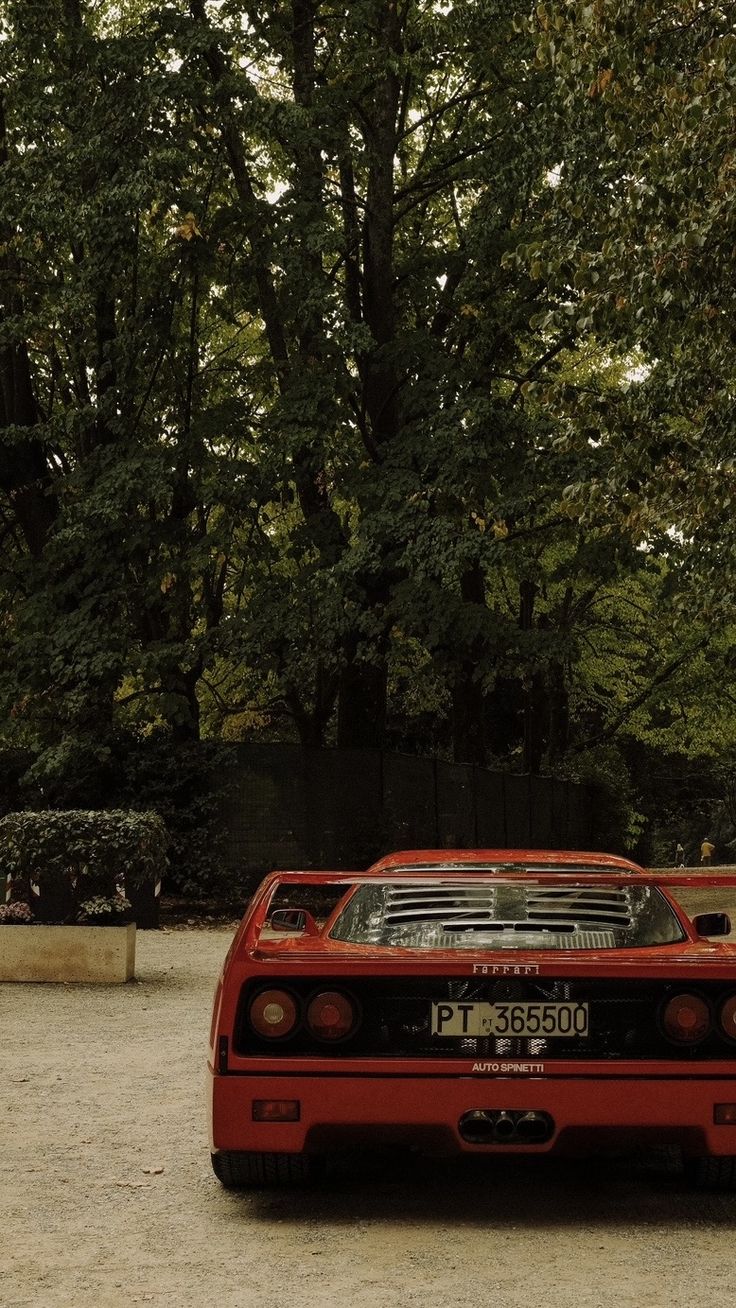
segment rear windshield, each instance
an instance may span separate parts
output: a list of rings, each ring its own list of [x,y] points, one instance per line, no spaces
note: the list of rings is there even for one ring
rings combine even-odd
[[[341,941],[403,948],[464,949],[590,949],[625,948],[675,943],[686,938],[672,907],[656,887],[629,884],[612,887],[585,885],[546,886],[536,883],[474,881],[458,883],[446,881],[363,884],[359,886],[331,928],[331,937]]]

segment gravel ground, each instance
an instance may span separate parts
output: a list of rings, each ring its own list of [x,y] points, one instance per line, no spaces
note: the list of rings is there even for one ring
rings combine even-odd
[[[297,1302],[303,1308],[350,1304],[350,1308],[521,1306],[596,1308],[600,1305],[703,1308],[730,1301],[736,1272],[733,1238],[736,1198],[692,1195],[655,1160],[571,1163],[477,1160],[345,1160],[317,1192],[227,1194],[210,1173],[204,1109],[204,1048],[215,977],[231,936],[225,930],[194,930],[138,934],[138,981],[121,987],[0,986],[1,1063],[5,1095],[0,1163],[0,1305],[4,1308],[112,1308],[145,1303],[183,1308],[284,1308]]]

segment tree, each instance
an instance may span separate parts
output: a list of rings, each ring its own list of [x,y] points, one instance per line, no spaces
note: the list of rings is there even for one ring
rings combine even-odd
[[[284,459],[280,505],[292,485],[302,520],[289,531],[289,576],[312,617],[302,628],[316,633],[314,678],[293,657],[292,621],[268,591],[269,666],[280,673],[303,740],[320,741],[336,700],[338,744],[379,744],[385,737],[387,671],[394,624],[408,613],[416,638],[427,641],[452,682],[457,757],[483,758],[483,681],[499,646],[486,602],[486,569],[495,562],[476,524],[504,518],[530,494],[542,459],[554,459],[549,426],[524,408],[523,386],[545,373],[575,336],[566,330],[553,345],[529,320],[550,309],[549,290],[501,259],[540,223],[549,206],[549,173],[560,145],[545,110],[548,78],[534,70],[530,40],[499,5],[460,4],[444,15],[431,6],[376,0],[330,11],[316,4],[221,6],[211,14],[201,0],[191,0],[192,25],[176,25],[185,70],[204,68],[208,87],[200,112],[216,127],[231,177],[228,213],[249,254],[238,289],[257,309],[275,393],[266,424]],[[261,589],[255,584],[243,638],[250,641]],[[309,710],[302,699],[307,685],[316,696]]]
[[[723,569],[733,572],[732,496],[734,491],[731,412],[734,382],[731,330],[734,290],[732,255],[734,237],[732,204],[733,5],[637,4],[619,0],[613,4],[539,5],[535,20],[539,62],[555,76],[555,110],[566,126],[548,235],[526,253],[551,284],[572,278],[579,294],[575,315],[578,330],[591,330],[634,351],[639,365],[628,389],[600,396],[596,387],[547,397],[562,412],[576,411],[576,439],[581,446],[593,433],[612,447],[613,474],[607,484],[588,483],[583,495],[612,497],[644,535],[651,527],[674,526],[692,545],[693,570],[711,580],[710,590],[732,605],[732,586],[722,586]]]
[[[202,735],[264,734],[319,745],[430,748],[458,760],[564,773],[625,768],[627,755],[702,733],[695,674],[714,653],[713,614],[726,610],[732,585],[707,586],[719,566],[731,575],[727,398],[729,391],[726,177],[727,11],[653,11],[646,39],[632,5],[540,7],[462,0],[448,9],[420,0],[363,0],[337,7],[317,0],[102,4],[63,0],[33,7],[7,0],[2,16],[0,160],[0,506],[5,548],[0,590],[7,739],[33,749],[39,779],[110,792],[131,742],[159,736],[184,757]],[[683,711],[668,720],[664,701],[676,694]],[[693,618],[696,580],[706,597]],[[706,159],[692,186],[688,165]]]
[[[220,617],[234,500],[212,481],[249,404],[225,389],[231,337],[211,308],[210,286],[217,271],[189,206],[198,203],[201,221],[214,183],[211,171],[188,165],[189,134],[195,127],[173,97],[174,73],[155,18],[141,6],[128,7],[117,25],[94,9],[72,4],[42,6],[36,23],[28,25],[24,6],[8,5],[3,209],[6,234],[5,347],[21,412],[5,425],[7,531],[20,545],[6,580],[13,612],[9,674],[16,716],[30,720],[57,756],[66,737],[72,749],[85,736],[98,759],[109,750],[117,691],[126,673],[175,732],[197,734],[197,687],[208,633]],[[16,426],[33,431],[33,440],[15,440]]]

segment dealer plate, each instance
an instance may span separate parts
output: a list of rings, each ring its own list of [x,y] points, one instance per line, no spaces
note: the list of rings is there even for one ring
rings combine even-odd
[[[433,1035],[448,1037],[482,1037],[561,1038],[586,1037],[589,1032],[589,1005],[585,1003],[553,1002],[549,1003],[527,1002],[505,1002],[492,1004],[487,1002],[433,1002],[431,1008],[431,1031]]]

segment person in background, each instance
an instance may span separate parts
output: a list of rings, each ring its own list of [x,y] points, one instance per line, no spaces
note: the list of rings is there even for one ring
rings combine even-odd
[[[706,837],[701,844],[701,856],[700,860],[701,864],[710,864],[715,847],[715,845]]]
[[[684,847],[679,840],[676,845],[675,856],[675,867],[685,867],[685,852]]]

